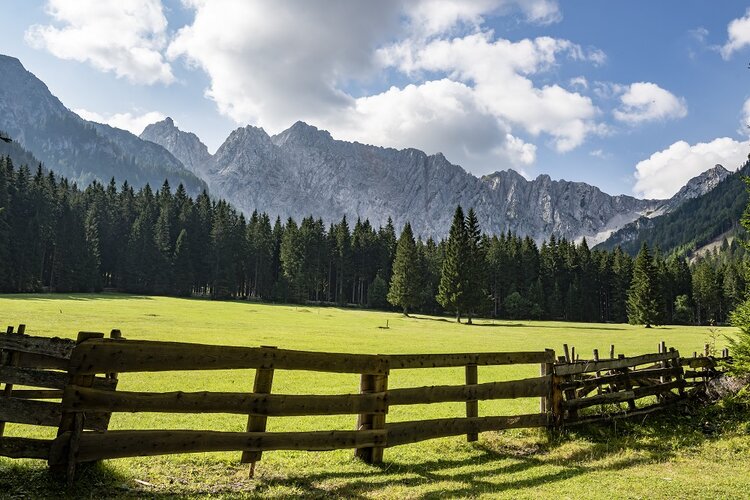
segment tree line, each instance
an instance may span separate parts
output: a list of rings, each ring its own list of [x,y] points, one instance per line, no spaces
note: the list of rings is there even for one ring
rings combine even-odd
[[[489,235],[482,233],[474,210],[456,210],[449,236],[440,241],[415,237],[408,223],[398,232],[391,221],[376,229],[368,220],[342,220],[328,225],[313,217],[286,221],[256,212],[247,218],[223,200],[212,200],[205,192],[192,199],[180,185],[174,191],[166,181],[157,192],[147,185],[137,191],[126,182],[118,187],[114,180],[106,185],[94,182],[84,189],[39,167],[33,174],[25,165],[17,169],[8,157],[0,159],[0,292],[78,292],[110,289],[129,293],[243,299],[301,303],[306,302],[340,304],[434,314],[449,313],[468,320],[479,315],[515,319],[548,319],[625,322],[634,315],[633,292],[638,261],[618,248],[611,251],[590,250],[585,240],[578,243],[552,237],[538,246],[532,239],[512,234]],[[741,266],[745,251],[733,241],[726,251],[691,265],[683,258],[648,253],[657,313],[651,323],[694,322],[722,322],[740,298],[746,284]]]

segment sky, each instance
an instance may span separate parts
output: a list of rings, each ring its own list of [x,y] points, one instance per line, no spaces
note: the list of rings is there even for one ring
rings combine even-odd
[[[607,193],[667,199],[692,177],[718,163],[734,171],[750,154],[750,10],[746,2],[679,0],[649,1],[535,0],[0,0],[0,53],[19,58],[68,107],[86,118],[140,133],[145,126],[170,115],[181,129],[196,133],[213,153],[233,129],[250,124],[276,134],[300,120],[330,131],[334,138],[397,148],[416,147],[430,154],[442,152],[450,161],[479,176],[512,167],[530,179],[539,175],[594,184]]]

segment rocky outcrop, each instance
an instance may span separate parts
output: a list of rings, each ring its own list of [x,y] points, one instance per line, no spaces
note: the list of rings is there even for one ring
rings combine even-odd
[[[147,126],[139,137],[144,140],[160,145],[169,151],[189,170],[200,177],[204,176],[210,167],[211,157],[207,148],[195,134],[179,130],[175,125],[171,117],[164,120]]]

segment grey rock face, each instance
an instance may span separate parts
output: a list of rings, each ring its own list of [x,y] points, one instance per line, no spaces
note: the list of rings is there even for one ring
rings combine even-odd
[[[144,140],[160,145],[172,153],[185,167],[198,176],[204,176],[210,167],[211,157],[207,148],[195,134],[181,131],[174,124],[173,120],[169,117],[164,120],[147,126],[139,137]]]
[[[498,172],[480,179],[451,163],[441,154],[429,155],[415,149],[398,150],[336,140],[327,132],[298,121],[286,131],[270,138],[262,129],[247,126],[234,131],[207,164],[206,178],[213,193],[226,198],[247,214],[254,210],[265,211],[272,216],[301,218],[312,214],[332,223],[344,216],[367,218],[375,225],[384,224],[389,216],[399,228],[409,220],[417,234],[426,237],[444,237],[448,232],[455,206],[474,207],[485,231],[496,234],[510,230],[541,241],[552,234],[570,239],[589,238],[594,244],[613,230],[655,209],[661,202],[624,196],[611,196],[588,184],[553,180],[545,174],[530,182],[513,170]],[[191,137],[189,141],[178,139],[182,133],[167,120],[146,128],[142,137],[161,144],[186,163],[183,151],[175,150],[181,142],[189,144],[190,151],[203,151]]]
[[[25,69],[16,58],[0,55],[0,129],[5,131],[24,148],[34,154],[49,169],[83,186],[94,180],[106,183],[114,176],[119,183],[125,180],[137,187],[149,183],[158,188],[166,178],[174,186],[182,182],[190,193],[197,193],[207,185],[192,173],[186,170],[180,161],[163,147],[140,139],[131,133],[104,125],[84,120],[64,106],[57,98],[52,95],[46,85]]]

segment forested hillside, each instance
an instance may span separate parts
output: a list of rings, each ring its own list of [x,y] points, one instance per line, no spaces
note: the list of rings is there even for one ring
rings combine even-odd
[[[393,271],[397,250],[396,228],[390,223],[375,229],[367,220],[341,221],[326,228],[320,219],[273,221],[264,213],[255,213],[247,220],[225,201],[212,201],[205,192],[193,200],[180,185],[173,193],[167,182],[155,193],[148,185],[137,191],[125,182],[119,189],[113,180],[107,186],[94,182],[84,190],[39,168],[34,174],[5,157],[0,162],[0,292],[120,290],[137,293],[296,302],[313,301],[389,309],[389,288],[393,289]],[[460,278],[462,290],[473,290],[461,304],[465,311],[505,318],[548,318],[581,321],[627,321],[627,294],[631,286],[633,259],[618,248],[612,251],[590,250],[585,240],[580,245],[553,237],[538,247],[532,239],[511,234],[482,235],[477,221],[467,218],[469,233],[476,243],[472,254],[456,254],[458,263],[470,258],[479,263]],[[734,255],[704,259],[691,269],[683,258],[654,256],[658,276],[662,322],[723,321],[746,286],[739,262],[745,252],[734,245]],[[441,300],[441,280],[446,272],[445,260],[451,253],[451,241],[416,240],[407,278],[416,282],[410,289],[419,291],[411,310],[433,313],[454,312],[450,301]]]
[[[743,178],[750,173],[750,162],[746,162],[738,171],[720,183],[712,190],[702,196],[686,201],[672,212],[652,219],[643,218],[613,234],[608,240],[597,247],[610,250],[618,246],[631,255],[635,255],[644,241],[653,246],[658,246],[666,253],[675,253],[684,256],[714,240],[729,231],[741,231],[739,224],[740,218],[748,201],[748,195]]]

